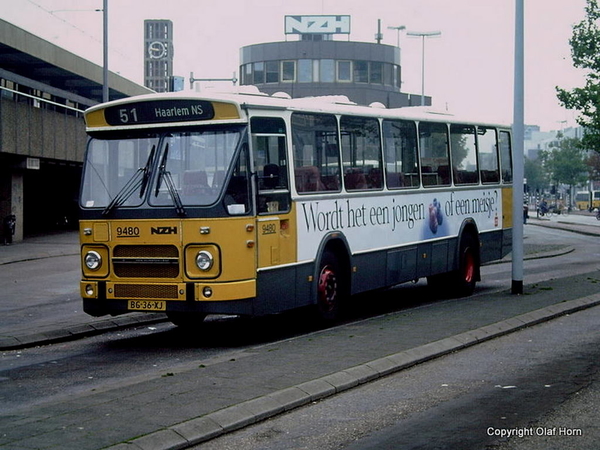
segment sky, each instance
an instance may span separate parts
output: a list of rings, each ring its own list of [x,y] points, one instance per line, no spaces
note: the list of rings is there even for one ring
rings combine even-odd
[[[404,25],[407,31],[421,32],[440,31],[440,37],[425,39],[425,95],[432,96],[434,108],[485,119],[511,123],[513,118],[514,35],[515,0],[108,0],[109,38],[109,69],[143,85],[143,23],[145,19],[170,19],[174,26],[174,74],[185,77],[188,90],[190,71],[197,78],[231,78],[234,72],[239,77],[239,49],[247,45],[285,40],[284,15],[351,15],[351,41],[376,42],[377,22],[381,18],[383,44],[398,45],[398,32],[386,27]],[[539,125],[544,132],[576,125],[577,112],[562,109],[556,97],[555,86],[570,89],[584,84],[583,72],[572,67],[570,40],[573,25],[585,18],[585,0],[525,0],[525,122],[529,125]],[[102,8],[103,0],[0,0],[0,18],[93,62],[102,65],[102,13],[94,10]],[[421,95],[422,38],[409,37],[402,31],[400,39],[403,92]],[[216,83],[202,82],[200,89]],[[348,40],[348,36],[340,35],[335,39]]]

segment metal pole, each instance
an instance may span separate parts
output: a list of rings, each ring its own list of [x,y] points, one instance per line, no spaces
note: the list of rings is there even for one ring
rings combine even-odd
[[[422,83],[421,102],[421,106],[425,105],[424,85],[425,81],[425,37],[437,37],[441,35],[441,31],[423,32],[407,32],[407,36],[420,37],[422,38]]]
[[[103,87],[102,94],[103,102],[109,101],[109,92],[108,69],[108,0],[103,0]]]
[[[391,30],[396,30],[397,32],[397,46],[399,49],[400,45],[400,33],[401,31],[406,29],[407,28],[403,25],[399,25],[401,26],[388,26],[387,28]]]
[[[513,172],[512,249],[512,281],[511,290],[512,294],[523,294],[523,236],[524,226],[522,218],[523,214],[523,201],[524,195],[523,191],[524,171],[524,44],[524,0],[516,0],[515,23],[514,98],[513,143]]]
[[[421,106],[425,106],[424,93],[425,73],[425,35],[422,35],[422,85],[421,102]]]

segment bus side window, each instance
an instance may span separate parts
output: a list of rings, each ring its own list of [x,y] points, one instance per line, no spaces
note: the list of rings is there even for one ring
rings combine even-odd
[[[509,132],[505,131],[500,131],[500,153],[502,172],[502,178],[505,183],[510,183],[513,181],[512,162],[512,152],[510,136]]]
[[[382,163],[379,123],[376,119],[359,117],[342,116],[340,122],[343,168],[344,166],[344,182],[347,190],[356,190],[379,189],[383,188]]]
[[[475,126],[467,125],[452,124],[450,127],[450,135],[453,176],[454,184],[460,185],[465,184],[477,184],[479,181],[479,175],[477,163],[477,155],[475,133]]]
[[[442,123],[420,122],[419,127],[420,151],[422,174],[422,182],[423,186],[441,186],[450,184],[450,178],[448,146],[448,132],[447,125]]]
[[[496,130],[492,128],[480,127],[478,129],[478,142],[481,177],[482,183],[498,183],[500,180],[500,176],[498,158],[498,147]]]
[[[418,187],[420,184],[417,148],[417,135],[416,124],[410,121],[383,120],[383,139],[385,162],[385,169],[388,189]]]
[[[248,144],[244,143],[242,147],[238,160],[235,164],[233,172],[228,184],[224,199],[225,206],[229,214],[236,215],[246,214],[250,212],[249,166],[248,161]]]
[[[258,193],[257,204],[259,213],[266,213],[287,212],[290,208],[287,155],[286,145],[285,124],[284,119],[272,117],[253,117],[251,121],[251,126],[254,166],[254,170],[257,175]]]
[[[292,139],[294,159],[294,175],[296,191],[301,193],[324,192],[328,191],[339,192],[341,184],[340,177],[340,160],[336,119],[334,115],[318,114],[292,113]]]

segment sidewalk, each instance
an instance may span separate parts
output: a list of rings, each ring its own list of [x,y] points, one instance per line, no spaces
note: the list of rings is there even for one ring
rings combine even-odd
[[[0,302],[0,313],[4,319],[0,323],[0,350],[17,349],[63,341],[71,340],[138,325],[146,325],[166,321],[166,314],[133,313],[115,317],[107,316],[96,318],[81,312],[81,300],[78,293],[79,285],[74,283],[72,287],[75,300],[71,297],[68,301],[78,306],[70,309],[60,305],[69,313],[61,317],[60,322],[54,326],[48,325],[49,321],[46,316],[48,305],[44,308],[40,306],[39,302],[29,305],[27,324],[27,328],[6,327],[6,323],[16,323],[17,319],[11,321],[11,314],[18,314],[13,310],[8,308],[8,302]],[[79,252],[78,231],[62,231],[31,237],[10,245],[0,245],[0,300],[2,296],[1,291],[2,282],[9,282],[2,277],[2,268],[12,264],[37,260],[55,266],[57,257],[78,258]],[[23,304],[27,297],[19,298],[19,303]]]
[[[563,218],[560,216],[556,218],[556,221],[551,221],[550,219],[542,218],[539,219],[531,216],[526,223],[536,226],[543,226],[549,228],[561,229],[574,232],[580,234],[592,236],[600,236],[600,221],[592,222],[592,224],[584,224],[574,223],[569,216]]]
[[[27,238],[22,241],[8,245],[0,245],[0,265],[8,264],[17,262],[56,257],[54,256],[79,255],[78,231],[65,231],[63,232],[56,232]]]

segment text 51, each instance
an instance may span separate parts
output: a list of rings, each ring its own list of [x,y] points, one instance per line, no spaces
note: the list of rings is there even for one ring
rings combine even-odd
[[[119,109],[119,118],[121,122],[122,123],[137,122],[138,120],[137,112],[136,108],[129,109],[123,108],[124,109]]]

